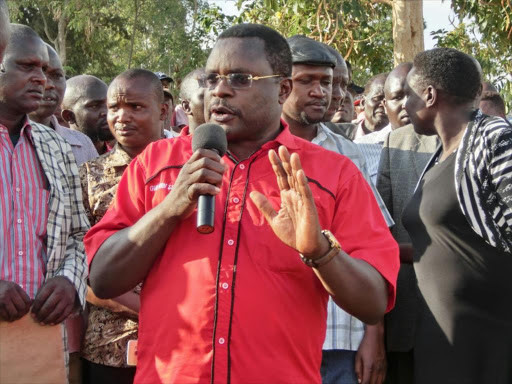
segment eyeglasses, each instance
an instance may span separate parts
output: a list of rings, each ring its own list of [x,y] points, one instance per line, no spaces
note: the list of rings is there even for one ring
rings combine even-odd
[[[198,77],[197,79],[200,87],[207,88],[211,90],[215,88],[224,77],[227,81],[228,85],[232,88],[236,89],[249,88],[252,86],[252,82],[258,80],[277,77],[282,77],[283,75],[254,76],[251,74],[235,73],[231,73],[227,75],[222,75],[214,73],[209,74],[204,74]]]

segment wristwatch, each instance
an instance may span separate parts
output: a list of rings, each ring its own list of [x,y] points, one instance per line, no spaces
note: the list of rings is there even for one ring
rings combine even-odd
[[[330,244],[330,248],[328,252],[323,256],[319,258],[315,259],[307,259],[304,255],[300,254],[301,260],[308,266],[313,268],[317,268],[326,264],[334,258],[341,250],[341,246],[337,240],[332,233],[328,230],[322,230],[321,233],[326,237]]]

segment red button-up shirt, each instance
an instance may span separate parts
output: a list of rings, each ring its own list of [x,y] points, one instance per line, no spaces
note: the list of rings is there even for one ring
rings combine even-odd
[[[374,266],[388,282],[389,292],[388,310],[393,306],[398,268],[398,248],[390,234],[371,189],[353,163],[345,157],[293,136],[286,126],[276,139],[265,144],[249,158],[239,162],[229,155],[223,157],[230,170],[225,174],[221,192],[216,198],[215,232],[206,236],[196,232],[195,214],[184,220],[176,227],[145,280],[142,289],[136,383],[234,382],[251,383],[320,383],[321,348],[325,334],[327,293],[311,268],[303,264],[297,252],[284,244],[278,239],[249,197],[251,190],[261,191],[277,209],[280,203],[280,194],[275,175],[268,159],[268,151],[282,145],[299,154],[316,203],[322,228],[330,229],[347,253]],[[121,179],[114,204],[104,217],[85,237],[86,250],[90,262],[103,242],[116,231],[132,225],[147,212],[160,203],[172,189],[181,168],[191,155],[191,138],[186,133],[177,138],[153,143],[133,161]]]

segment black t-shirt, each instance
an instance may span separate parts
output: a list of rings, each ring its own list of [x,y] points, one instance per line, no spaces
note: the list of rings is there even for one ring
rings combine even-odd
[[[417,277],[421,307],[420,316],[414,348],[415,360],[415,382],[419,384],[512,383],[512,255],[500,253],[473,231],[463,214],[458,201],[455,186],[454,171],[456,155],[452,154],[444,161],[431,167],[424,176],[404,212],[402,220],[411,237],[415,251],[414,266]]]

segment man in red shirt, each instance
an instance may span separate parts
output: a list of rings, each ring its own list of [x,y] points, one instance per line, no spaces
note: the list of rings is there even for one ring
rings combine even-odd
[[[90,263],[90,283],[96,294],[105,298],[117,296],[144,280],[142,288],[136,383],[179,382],[261,382],[320,383],[321,350],[325,332],[327,300],[329,293],[338,305],[368,323],[375,322],[393,307],[398,266],[398,248],[391,236],[369,186],[350,160],[292,135],[280,117],[283,105],[291,90],[291,54],[285,39],[275,31],[262,25],[242,24],[233,27],[221,34],[209,57],[201,83],[205,88],[206,119],[223,127],[228,138],[228,152],[222,159],[213,151],[202,149],[192,152],[191,138],[186,129],[179,138],[152,143],[132,162],[121,179],[114,204],[104,217],[86,236],[85,243]],[[196,232],[195,213],[198,195],[213,194],[216,200],[215,231],[207,236]]]

